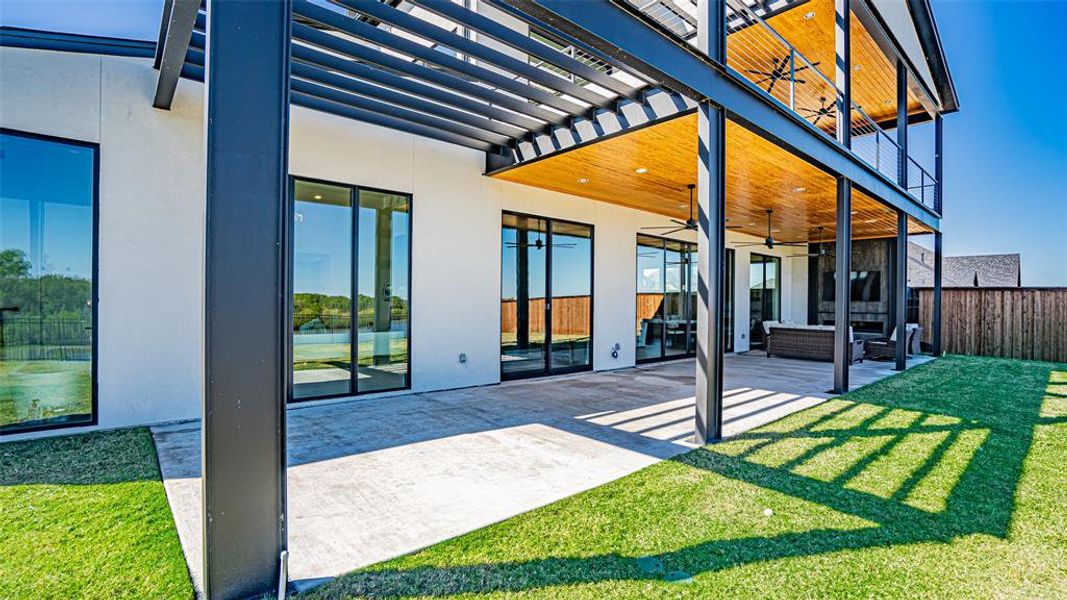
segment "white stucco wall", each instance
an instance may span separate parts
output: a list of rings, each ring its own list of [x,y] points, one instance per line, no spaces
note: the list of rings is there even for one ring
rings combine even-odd
[[[171,112],[151,108],[156,76],[149,60],[0,47],[0,127],[100,143],[98,428],[106,428],[198,418],[203,377],[202,328],[204,199],[202,85],[182,80]],[[292,112],[290,172],[294,175],[412,193],[412,381],[415,392],[499,382],[500,218],[503,209],[588,223],[594,225],[594,369],[611,369],[634,365],[636,234],[641,226],[667,224],[663,217],[615,205],[485,178],[483,153],[295,107]],[[782,318],[805,321],[807,260],[783,260]],[[747,350],[749,248],[736,250],[735,350]],[[621,345],[620,357],[611,358],[611,346]],[[727,240],[754,239],[730,232]],[[781,256],[797,249],[763,252]],[[467,363],[457,361],[460,352],[468,354]]]

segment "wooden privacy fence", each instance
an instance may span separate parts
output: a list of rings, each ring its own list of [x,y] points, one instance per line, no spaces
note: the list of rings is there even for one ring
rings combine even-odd
[[[581,296],[562,296],[553,298],[553,334],[588,335],[591,331],[591,297],[587,295]],[[517,319],[516,300],[512,299],[501,300],[501,331],[507,333],[513,333],[517,331]],[[529,299],[529,331],[544,331],[545,301],[543,297]]]
[[[1067,362],[1067,288],[955,288],[942,290],[942,350],[951,353],[1062,362]],[[920,320],[924,330],[924,342],[930,342],[933,307],[933,289],[921,289],[920,294]]]

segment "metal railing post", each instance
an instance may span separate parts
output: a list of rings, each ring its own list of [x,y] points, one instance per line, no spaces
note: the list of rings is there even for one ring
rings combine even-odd
[[[789,56],[790,79],[789,98],[789,106],[791,110],[795,111],[795,93],[796,89],[795,74],[795,50],[791,46]]]

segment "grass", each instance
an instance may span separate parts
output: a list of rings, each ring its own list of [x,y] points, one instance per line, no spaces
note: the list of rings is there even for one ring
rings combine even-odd
[[[0,444],[0,599],[84,598],[192,598],[193,591],[162,484],[153,444],[146,428]]]
[[[1067,365],[952,356],[917,368],[722,443],[700,448],[595,489],[408,555],[349,574],[309,593],[311,599],[428,597],[619,598],[789,597],[794,598],[1067,598]]]

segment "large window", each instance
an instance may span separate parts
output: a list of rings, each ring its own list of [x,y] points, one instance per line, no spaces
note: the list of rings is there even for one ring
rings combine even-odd
[[[698,264],[697,244],[639,234],[637,238],[637,277],[636,360],[640,362],[696,355],[696,332]],[[724,302],[724,351],[733,351],[733,251],[727,249],[726,260]]]
[[[6,131],[0,132],[0,433],[95,423],[95,232],[97,148],[93,145]]]
[[[294,181],[293,244],[293,360],[294,400],[403,389],[410,386],[409,357],[410,199],[408,195],[300,179]]]
[[[593,231],[592,226],[504,212],[502,219],[501,359],[502,378],[508,379],[591,369]]]

